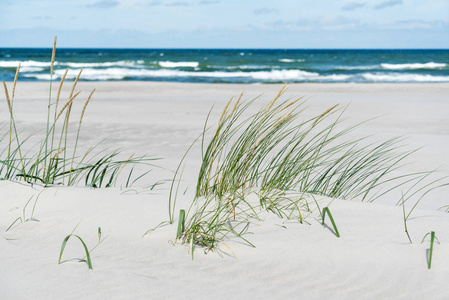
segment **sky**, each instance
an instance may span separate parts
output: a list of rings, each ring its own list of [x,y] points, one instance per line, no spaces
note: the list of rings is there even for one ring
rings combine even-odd
[[[274,0],[70,0],[0,0],[0,47],[52,47],[54,36],[58,35],[58,47],[91,48],[302,48],[449,48],[449,0]]]

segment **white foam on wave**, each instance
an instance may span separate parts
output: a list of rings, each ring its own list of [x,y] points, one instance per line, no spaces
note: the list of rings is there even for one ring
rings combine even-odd
[[[289,63],[294,62],[303,62],[306,60],[302,59],[289,59],[285,58],[283,59],[279,59],[279,62]]]
[[[449,82],[449,76],[435,76],[431,75],[413,74],[382,74],[380,73],[376,74],[370,73],[360,74],[364,79],[368,81],[381,82]]]
[[[128,77],[151,78],[191,78],[195,77],[212,78],[247,78],[266,81],[282,81],[286,80],[309,81],[344,81],[349,79],[352,75],[330,75],[322,76],[316,73],[299,70],[281,70],[245,72],[240,71],[234,72],[203,72],[185,71],[161,69],[157,70],[122,68],[113,68],[103,69],[85,68],[82,73],[81,78],[87,80],[121,80]],[[27,77],[32,77],[41,80],[50,80],[50,74],[23,74]],[[70,69],[66,78],[71,79],[75,78],[81,69]],[[54,72],[54,79],[63,76],[65,70],[59,69]]]
[[[360,77],[365,81],[372,82],[449,82],[449,76],[437,76],[417,74],[395,74],[375,73],[353,74],[349,75],[345,74],[339,74],[321,75],[317,73],[298,70],[283,70],[261,71],[245,72],[241,71],[233,72],[224,72],[220,71],[214,72],[206,72],[184,71],[166,69],[152,70],[145,69],[113,68],[103,69],[85,68],[82,73],[81,78],[85,80],[122,80],[129,77],[148,78],[221,78],[225,79],[236,78],[243,78],[265,81],[323,81],[342,82],[349,81],[353,78]],[[35,74],[29,73],[22,76],[35,78],[39,80],[50,80],[50,74]],[[70,69],[67,75],[67,79],[74,79],[79,73],[80,69]],[[54,79],[62,77],[65,71],[57,69],[54,74]]]
[[[28,60],[30,61],[0,61],[0,67],[9,68],[17,68],[20,63],[21,67],[50,67],[51,63],[49,62],[43,62]],[[57,64],[57,62],[54,63]]]
[[[263,69],[278,68],[279,66],[258,65],[248,65],[230,66],[224,66],[226,67],[218,66],[214,66],[208,65],[207,67],[211,68],[224,69],[222,68],[229,70],[239,70],[237,69],[244,70],[258,70]]]
[[[370,70],[377,69],[380,67],[377,65],[367,65],[363,66],[364,65],[360,66],[335,66],[334,69],[341,70]]]
[[[98,63],[78,62],[61,62],[55,61],[54,64],[56,66],[61,66],[59,67],[66,66],[72,68],[82,68],[105,67],[112,67],[116,66],[125,67],[138,67],[144,63],[143,59],[136,61],[127,61],[105,62]],[[30,61],[0,61],[0,67],[11,68],[16,68],[20,64],[23,71],[23,67],[38,68],[50,67],[52,63],[48,62],[43,62],[28,60]]]
[[[73,68],[87,68],[92,67],[112,67],[117,66],[130,67],[134,67],[142,64],[144,63],[143,59],[138,61],[125,61],[107,62],[97,63],[77,62],[61,62],[57,64],[60,65],[64,65]]]
[[[26,66],[22,67],[21,65],[20,72],[22,73],[39,72],[41,72],[45,70],[45,68],[41,67],[30,67],[32,66],[28,67]]]
[[[399,64],[392,64],[384,63],[380,64],[381,67],[385,69],[395,70],[408,69],[437,69],[444,68],[448,65],[445,63],[441,63],[429,62],[427,63],[419,63]]]
[[[199,63],[197,62],[177,62],[165,61],[161,61],[157,63],[160,64],[158,65],[165,68],[169,68],[186,67],[190,67],[194,68],[199,66]]]

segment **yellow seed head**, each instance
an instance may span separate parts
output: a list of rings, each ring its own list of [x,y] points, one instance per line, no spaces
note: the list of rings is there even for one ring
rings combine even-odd
[[[63,83],[65,79],[69,69],[67,68],[61,80],[58,91],[56,102],[55,108],[55,112],[57,111],[58,103],[59,103],[60,95],[62,89]]]
[[[88,97],[84,105],[81,115],[80,119],[79,126],[81,126],[81,124],[86,108],[92,96],[96,89],[92,90],[92,91]]]
[[[60,116],[63,112],[72,102],[81,92],[82,91],[78,91],[75,95],[68,100],[60,111],[55,120],[56,123],[57,119],[59,119]]]
[[[19,62],[18,68],[17,68],[14,80],[13,87],[12,96],[11,100],[13,101],[15,93],[16,84],[18,79],[19,72],[20,70],[21,65]]]
[[[51,63],[51,69],[50,71],[52,77],[53,75],[53,69],[54,65],[55,57],[56,48],[57,36],[55,36],[53,48],[52,52]]]
[[[321,119],[326,115],[336,108],[339,104],[339,103],[335,105],[328,109],[324,112],[314,121],[313,126]]]
[[[8,91],[7,86],[5,81],[3,79],[4,91],[5,89],[6,98],[9,110],[11,115],[12,115],[12,109],[11,105]]]

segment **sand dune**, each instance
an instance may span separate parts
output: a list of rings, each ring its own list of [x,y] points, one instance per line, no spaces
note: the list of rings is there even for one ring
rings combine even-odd
[[[436,209],[449,204],[449,188],[443,188],[428,194],[419,204],[406,224],[414,244],[410,243],[404,231],[403,208],[396,205],[401,192],[388,194],[373,203],[319,197],[321,207],[329,204],[341,235],[338,239],[328,221],[323,227],[316,209],[306,219],[309,224],[277,218],[274,214],[262,213],[263,221],[255,222],[248,238],[257,248],[250,247],[232,236],[226,243],[233,251],[222,245],[222,256],[213,252],[206,254],[197,246],[193,262],[188,247],[179,243],[174,244],[177,224],[163,226],[142,237],[146,231],[168,220],[168,196],[170,184],[166,183],[151,192],[141,189],[125,192],[122,182],[110,189],[54,186],[45,188],[37,184],[31,186],[20,181],[0,181],[0,229],[3,233],[0,242],[0,299],[226,299],[280,299],[305,297],[311,299],[445,299],[449,296],[445,284],[449,271],[449,214]],[[98,88],[84,118],[79,147],[85,149],[107,136],[101,147],[120,148],[126,157],[134,152],[162,158],[146,179],[150,182],[171,178],[181,158],[194,139],[202,132],[205,119],[212,105],[216,106],[210,119],[217,119],[229,98],[244,92],[247,99],[261,95],[260,103],[267,103],[279,91],[281,85],[231,85],[130,82],[81,82],[78,87],[86,98],[91,89]],[[283,97],[287,98],[305,95],[309,98],[304,116],[312,116],[337,103],[350,104],[345,114],[348,123],[352,124],[379,116],[352,133],[353,138],[373,134],[374,141],[406,134],[408,147],[423,147],[404,167],[404,173],[439,168],[440,172],[433,176],[449,176],[449,118],[449,84],[293,84]],[[18,82],[15,101],[16,120],[26,134],[44,127],[49,84],[36,82]],[[199,146],[193,148],[184,172],[183,190],[188,187],[186,194],[180,193],[176,210],[189,207],[200,162]],[[92,253],[93,272],[76,260],[84,257],[82,245],[74,239],[69,240],[61,265],[57,265],[62,241],[78,225],[76,232],[91,249],[98,243],[98,226],[106,238]],[[435,231],[440,244],[435,244],[431,270],[427,268],[428,237],[421,245],[422,238],[430,231]],[[17,224],[6,230],[18,217],[30,218],[36,202],[33,218],[37,220]],[[4,102],[0,116],[3,121],[8,117]],[[81,110],[81,103],[73,109]]]

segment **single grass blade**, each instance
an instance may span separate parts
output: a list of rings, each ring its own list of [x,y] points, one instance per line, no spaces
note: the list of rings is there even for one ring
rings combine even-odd
[[[5,232],[9,231],[13,226],[16,222],[20,220],[21,224],[23,222],[21,217],[17,217],[19,218],[16,218],[14,222],[7,228]]]
[[[324,225],[325,218],[326,214],[328,215],[334,229],[335,233],[337,237],[340,237],[340,235],[334,220],[332,215],[328,207],[324,207],[326,208],[323,208],[322,217],[322,225]]]
[[[82,238],[77,235],[71,234],[67,236],[66,236],[62,243],[58,264],[61,264],[61,259],[67,243],[70,238],[70,237],[74,236],[77,237],[82,244],[85,250],[86,254],[86,261],[90,270],[93,270],[92,264],[89,251],[86,245],[82,239]]]
[[[433,250],[433,246],[435,237],[435,233],[433,230],[431,233],[430,249],[429,254],[428,265],[428,269],[432,268],[431,267],[431,265]]]
[[[423,243],[426,237],[430,234],[430,246],[428,260],[428,269],[431,269],[431,265],[433,253],[433,248],[434,242],[436,239],[437,243],[440,243],[438,239],[435,235],[435,233],[434,231],[430,231],[432,232],[426,234],[423,238],[421,243]]]
[[[179,239],[182,233],[183,231],[184,233],[185,223],[185,210],[183,209],[181,209],[179,215],[179,217],[178,226],[176,239]]]

